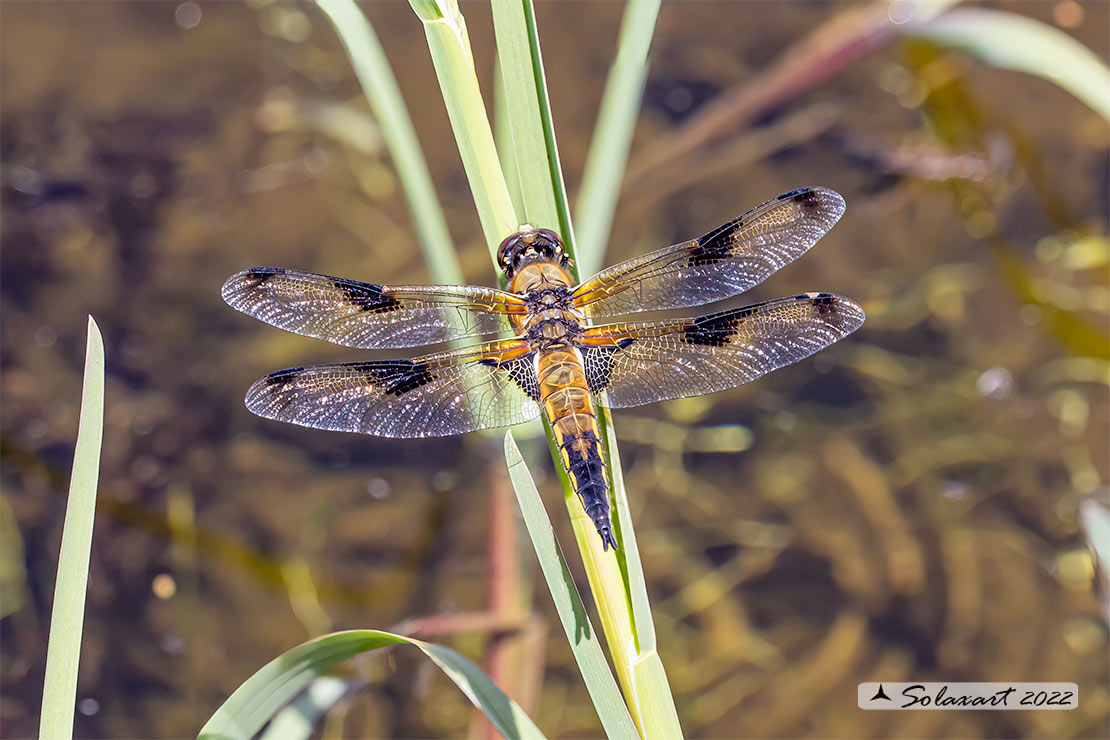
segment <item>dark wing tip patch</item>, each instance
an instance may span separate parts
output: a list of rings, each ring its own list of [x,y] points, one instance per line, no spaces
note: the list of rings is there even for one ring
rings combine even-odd
[[[244,399],[245,406],[253,413],[266,418],[276,418],[272,408],[274,399],[289,391],[289,387],[294,385],[307,368],[301,366],[288,368],[271,373],[254,382],[249,388]]]
[[[776,197],[776,199],[780,201],[784,200],[799,199],[806,197],[813,199],[813,188],[809,187],[803,187],[791,190]]]
[[[849,334],[860,328],[866,322],[866,314],[860,305],[848,298],[834,294],[821,294],[822,301],[819,310],[823,311],[822,315],[833,312],[839,315],[841,319],[841,326],[845,329],[845,334]]]
[[[300,373],[304,371],[305,367],[293,367],[272,373],[261,379],[259,383],[265,387],[279,387],[291,384]]]
[[[823,317],[836,312],[838,305],[838,296],[827,293],[817,293],[811,292],[797,297],[809,300],[816,309],[819,316]]]
[[[286,268],[274,267],[255,267],[244,271],[244,274],[260,282],[264,281],[272,277],[287,274]]]
[[[840,218],[846,208],[846,204],[842,196],[833,190],[816,186],[809,186],[795,189],[782,194],[775,199],[779,201],[795,201],[803,210],[815,213],[825,211],[832,219],[833,223]]]
[[[823,292],[810,292],[794,296],[794,300],[803,301],[814,307],[816,313],[819,318],[830,321],[842,331],[844,336],[854,332],[864,324],[866,317],[864,310],[854,301],[841,295]]]
[[[227,279],[221,289],[221,295],[225,302],[238,309],[244,298],[243,294],[256,288],[276,276],[284,275],[285,268],[267,267],[255,267],[236,273]]]

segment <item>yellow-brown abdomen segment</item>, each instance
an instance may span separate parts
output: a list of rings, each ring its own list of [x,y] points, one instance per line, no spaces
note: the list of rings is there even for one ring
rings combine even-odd
[[[597,528],[605,549],[616,546],[611,529],[606,464],[600,448],[596,412],[587,386],[580,353],[573,346],[540,352],[538,363],[538,377],[543,408],[555,434],[564,468],[583,507]]]

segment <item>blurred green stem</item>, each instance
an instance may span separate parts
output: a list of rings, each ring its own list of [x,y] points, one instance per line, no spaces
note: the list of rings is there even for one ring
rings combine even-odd
[[[103,428],[104,404],[104,347],[98,327],[90,315],[88,321],[86,355],[78,431],[62,536],[47,650],[39,737],[51,740],[64,740],[73,736],[73,722],[93,529]]]
[[[569,482],[550,425],[545,421],[552,458],[564,490],[564,498],[615,668],[632,718],[643,738],[679,738],[682,734],[670,689],[657,653],[644,579],[630,519],[615,437],[607,411],[599,409],[599,425],[610,477],[614,524],[621,551],[604,552],[594,524],[586,515]],[[558,154],[533,9],[531,0],[494,0],[492,7],[502,72],[508,97],[516,162],[524,164],[519,173],[526,212],[540,224],[557,223],[569,251],[573,256],[574,235]],[[625,101],[636,105],[639,96],[632,96]],[[608,125],[614,125],[621,117],[614,114]],[[625,33],[621,43],[630,43]]]
[[[616,56],[610,69],[575,208],[578,243],[577,261],[580,274],[591,276],[601,268],[619,196],[648,70],[648,55],[661,0],[628,0],[622,21]]]
[[[463,277],[443,213],[422,152],[400,91],[378,38],[366,17],[353,0],[317,0],[318,5],[328,17],[345,47],[374,115],[377,119],[397,170],[431,278],[435,282],[449,284],[463,283]]]
[[[410,4],[423,23],[430,51],[456,141],[475,201],[488,249],[494,258],[500,241],[517,230],[520,222],[514,209],[499,161],[494,140],[476,75],[464,19],[455,0],[443,0],[442,4],[427,0],[410,0]]]

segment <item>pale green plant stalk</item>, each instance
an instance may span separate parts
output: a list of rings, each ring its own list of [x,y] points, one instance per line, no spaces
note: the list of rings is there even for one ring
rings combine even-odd
[[[655,648],[655,639],[644,579],[630,519],[615,437],[607,410],[600,410],[600,427],[609,467],[616,533],[622,549],[616,553],[603,551],[594,525],[585,514],[565,474],[553,435],[548,427],[549,448],[565,492],[564,498],[615,668],[632,716],[642,737],[681,738],[681,729],[663,667]],[[492,7],[502,75],[508,100],[516,161],[530,163],[519,172],[525,212],[540,225],[557,224],[573,257],[575,240],[558,154],[531,0],[493,0]],[[622,29],[621,47],[632,43],[628,36],[641,30],[642,23],[627,22]],[[608,186],[619,187],[619,177]],[[625,98],[638,103],[639,96]],[[615,195],[606,200],[615,204]]]
[[[515,211],[519,214],[525,213],[521,191],[509,117],[508,100],[500,64],[495,65],[494,94],[494,132],[497,151]]]
[[[648,70],[648,55],[661,0],[629,0],[623,16],[616,56],[610,69],[574,212],[578,242],[577,258],[580,272],[588,277],[601,268],[615,212]]]
[[[390,152],[409,207],[413,223],[432,281],[445,284],[463,283],[463,275],[429,171],[397,83],[377,35],[363,13],[352,0],[317,0],[318,6],[325,12],[343,43]]]
[[[557,150],[548,147],[544,124],[545,113],[549,110],[545,88],[536,84],[536,74],[542,74],[538,57],[533,58],[529,36],[519,30],[526,27],[525,4],[515,0],[507,2],[493,2],[492,6],[499,65],[507,102],[506,110],[516,162],[527,162],[527,166],[517,168],[517,172],[508,176],[518,178],[526,222],[534,226],[556,230],[562,236],[571,256],[575,256],[575,247],[569,221],[561,221],[557,205],[556,188],[562,189],[561,173],[556,179],[551,173],[559,171]]]
[[[40,738],[52,740],[65,740],[72,737],[74,712],[94,518],[103,427],[104,393],[104,349],[99,329],[90,315],[88,323],[86,356],[78,432],[66,511],[50,626],[40,722]]]
[[[1031,18],[1004,11],[984,8],[960,8],[919,23],[907,24],[906,33],[941,44],[965,49],[998,68],[1015,70],[1039,76],[1068,91],[1106,119],[1110,119],[1110,70],[1103,59],[1065,32]],[[953,3],[937,3],[943,7]]]
[[[510,432],[505,435],[505,452],[511,480],[544,576],[572,650],[607,736],[611,738],[635,737],[639,733],[606,662],[555,537],[541,497]]]
[[[423,24],[430,52],[443,95],[448,114],[475,202],[487,246],[495,259],[497,246],[504,237],[516,231],[520,223],[514,209],[499,161],[494,140],[476,75],[465,22],[456,0],[443,0],[441,4],[428,0],[410,0],[411,5]]]

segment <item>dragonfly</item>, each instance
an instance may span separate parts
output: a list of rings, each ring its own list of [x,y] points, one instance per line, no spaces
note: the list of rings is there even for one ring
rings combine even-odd
[[[397,438],[435,437],[519,424],[545,416],[554,435],[564,471],[600,536],[603,550],[617,547],[610,519],[610,480],[598,425],[598,407],[617,409],[726,390],[801,360],[849,335],[863,324],[866,314],[853,300],[831,293],[812,292],[694,317],[625,323],[594,323],[599,319],[642,312],[702,306],[741,294],[802,255],[833,227],[846,209],[838,193],[818,186],[789,191],[698,237],[614,265],[576,285],[563,239],[552,230],[524,225],[500,244],[496,260],[508,287],[392,285],[367,283],[286,268],[257,267],[234,274],[222,288],[227,304],[277,328],[359,349],[400,349],[484,337],[484,343],[410,358],[293,367],[269,374],[251,385],[244,400],[249,411],[265,418],[317,428]]]

